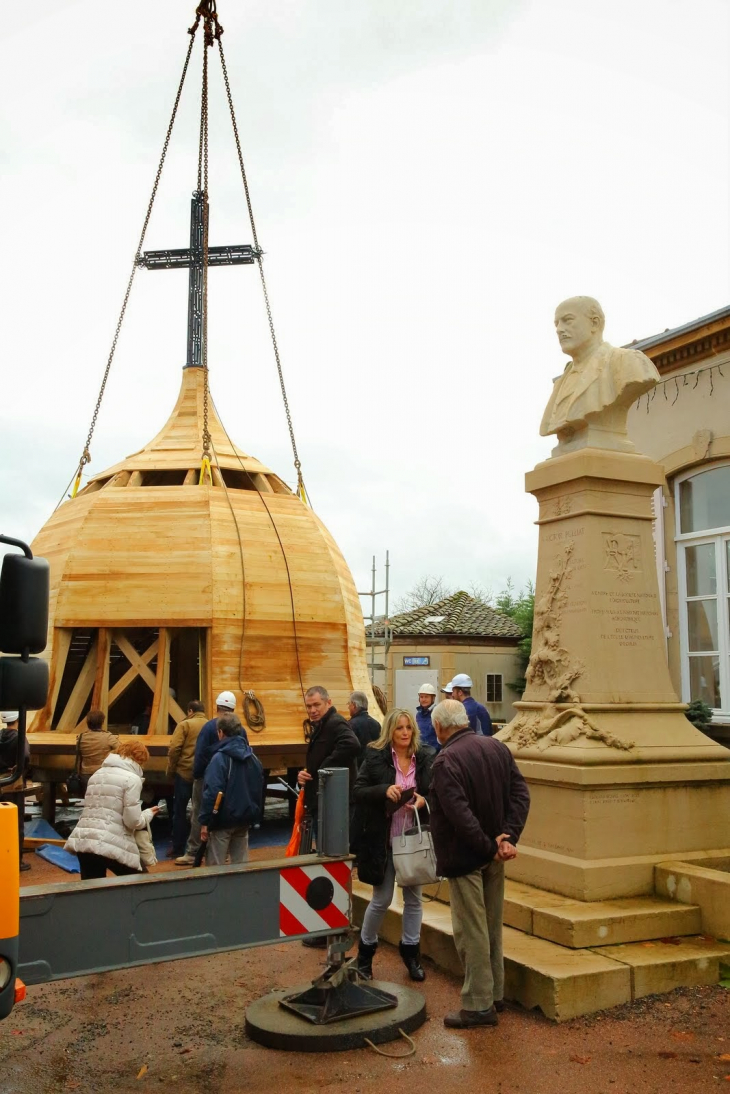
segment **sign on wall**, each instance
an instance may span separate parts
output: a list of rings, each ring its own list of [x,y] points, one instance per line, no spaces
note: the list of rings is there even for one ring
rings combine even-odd
[[[430,667],[430,656],[403,656],[403,663],[404,667]]]

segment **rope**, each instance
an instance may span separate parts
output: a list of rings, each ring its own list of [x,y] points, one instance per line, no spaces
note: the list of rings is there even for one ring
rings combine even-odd
[[[305,705],[305,690],[302,676],[293,588],[287,556],[278,529],[268,505],[251,474],[245,466],[222,420],[218,414],[222,428],[232,450],[235,454],[241,468],[256,491],[266,511],[278,541],[286,570],[290,597],[294,641],[298,675],[303,705]],[[243,568],[243,550],[239,531],[239,544],[241,552],[241,560]],[[243,655],[243,626],[242,624],[241,647],[241,662]],[[234,520],[238,531],[238,524],[234,516]],[[213,400],[214,408],[217,414],[217,409]],[[244,581],[244,598],[245,596],[245,579]],[[221,480],[225,483],[221,472]],[[233,508],[231,504],[231,510],[233,515]]]
[[[91,462],[90,448],[104,394],[126,311],[136,271],[141,260],[141,254],[169,145],[193,48],[195,36],[200,19],[199,15],[189,31],[190,39],[180,80],[155,177],[153,186],[122,304],[96,403],[87,436],[73,481],[72,497],[75,497],[79,487],[84,467]],[[60,505],[67,491],[64,491],[56,507]]]
[[[402,1038],[406,1041],[409,1046],[409,1050],[404,1053],[393,1053],[385,1052],[377,1046],[368,1038],[364,1038],[365,1043],[369,1045],[374,1051],[384,1057],[396,1059],[403,1059],[416,1054],[416,1046],[414,1041],[400,1027],[398,1031]]]
[[[218,35],[218,47],[226,93],[249,217],[253,241],[273,348],[294,460],[294,465],[297,475],[297,494],[304,504],[310,505],[304,482],[294,432],[293,423],[284,380],[283,371],[263,265],[263,251],[260,247],[248,182],[244,163],[227,67],[221,40]]]
[[[243,701],[243,711],[248,727],[256,732],[260,732],[266,727],[266,721],[264,708],[262,703],[255,695],[253,690],[250,690],[245,693]]]

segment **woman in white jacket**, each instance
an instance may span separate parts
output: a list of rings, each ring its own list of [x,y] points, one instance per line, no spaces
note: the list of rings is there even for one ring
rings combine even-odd
[[[135,830],[144,828],[148,820],[156,814],[157,807],[142,811],[141,796],[143,780],[143,766],[150,757],[145,745],[138,741],[120,745],[117,752],[109,754],[100,767],[89,779],[82,814],[76,827],[65,845],[65,849],[78,856],[82,880],[104,878],[108,869],[116,875],[133,874],[142,870],[139,852],[134,834]]]

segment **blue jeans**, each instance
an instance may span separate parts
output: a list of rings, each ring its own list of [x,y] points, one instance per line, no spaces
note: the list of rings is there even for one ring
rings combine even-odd
[[[174,778],[174,797],[172,827],[172,843],[175,856],[182,856],[185,852],[189,829],[186,812],[192,795],[193,783],[176,774]]]

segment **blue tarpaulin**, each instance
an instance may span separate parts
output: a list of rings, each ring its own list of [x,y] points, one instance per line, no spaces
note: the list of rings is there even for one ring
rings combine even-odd
[[[52,844],[48,844],[37,848],[35,853],[45,860],[69,873],[80,873],[80,869],[78,860],[76,856],[67,852],[61,847]]]

